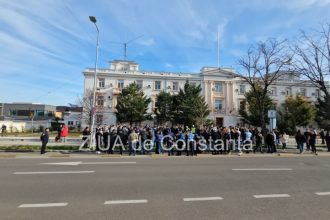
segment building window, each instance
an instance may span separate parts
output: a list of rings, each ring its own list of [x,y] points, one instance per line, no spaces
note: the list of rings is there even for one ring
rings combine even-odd
[[[71,126],[75,125],[74,124],[74,122],[72,121],[68,121],[68,125]]]
[[[98,81],[98,87],[100,88],[104,88],[105,86],[105,78],[99,78]]]
[[[155,81],[155,90],[161,90],[161,81]]]
[[[269,90],[269,95],[274,96],[278,95],[277,94],[276,87],[271,87]]]
[[[245,101],[246,100],[238,100],[238,110],[239,110],[245,106],[242,106]]]
[[[292,94],[291,88],[286,88],[285,93],[286,96],[291,96]]]
[[[97,96],[97,106],[104,106],[104,96]]]
[[[222,100],[215,100],[214,103],[214,109],[217,110],[222,110],[222,106],[223,108],[222,104]]]
[[[36,118],[37,117],[41,117],[45,116],[45,113],[48,113],[42,110],[36,110],[35,113]]]
[[[172,87],[173,91],[178,91],[179,89],[179,83],[177,82],[173,82],[173,86]]]
[[[119,79],[118,82],[118,87],[119,89],[123,89],[124,87],[124,80],[123,79]]]
[[[214,92],[221,93],[222,93],[222,83],[218,82],[216,82],[214,86]]]
[[[142,89],[143,85],[143,80],[136,80],[136,83],[139,89]]]
[[[306,96],[306,89],[304,88],[300,88],[300,90],[299,94],[302,96]]]
[[[103,119],[103,115],[96,115],[96,123],[100,125],[101,123],[102,125]]]
[[[315,91],[315,95],[318,99],[320,96],[320,91],[321,90],[317,89]]]
[[[246,90],[246,86],[244,85],[239,85],[239,94],[245,94]]]

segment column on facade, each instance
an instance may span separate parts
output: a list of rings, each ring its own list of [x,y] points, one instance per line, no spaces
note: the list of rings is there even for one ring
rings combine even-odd
[[[225,92],[226,90],[225,94],[224,98],[225,96],[225,114],[227,115],[229,112],[229,108],[230,104],[229,106],[230,100],[230,93],[229,88],[230,90],[229,86],[229,82],[227,80],[225,83]]]
[[[214,98],[212,86],[213,81],[208,81],[208,90],[210,95],[209,96],[209,105],[211,108],[212,113],[214,111],[214,107],[213,102],[214,102],[213,100]]]
[[[210,107],[208,103],[208,97],[209,95],[207,89],[207,81],[204,81],[203,83],[204,91],[203,89],[204,94],[204,98],[206,103],[208,104],[208,108],[210,109]]]
[[[233,83],[231,80],[229,83],[229,90],[230,96],[228,96],[229,100],[229,104],[228,108],[229,106],[229,110],[232,114],[234,112],[232,112],[234,108],[234,96],[233,98],[234,92]]]

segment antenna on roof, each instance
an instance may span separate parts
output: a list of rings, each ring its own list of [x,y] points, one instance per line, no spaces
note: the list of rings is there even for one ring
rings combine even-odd
[[[125,42],[118,42],[112,41],[108,41],[109,43],[118,44],[122,44],[124,48],[124,52],[123,56],[124,60],[127,60],[127,48],[128,44],[144,36],[142,35],[141,35],[137,37]]]
[[[124,47],[124,60],[127,60],[127,45],[133,41],[134,41],[144,36],[142,35],[139,36],[135,38],[130,40],[123,43]]]

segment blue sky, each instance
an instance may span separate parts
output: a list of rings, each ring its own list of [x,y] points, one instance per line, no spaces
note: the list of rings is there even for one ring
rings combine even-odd
[[[0,0],[0,102],[34,102],[58,105],[67,105],[67,103],[76,103],[77,97],[83,94],[83,69],[87,67],[94,67],[95,57],[96,31],[94,26],[89,20],[88,15],[96,16],[98,26],[100,30],[100,53],[99,68],[108,68],[108,61],[123,58],[123,43],[142,35],[142,37],[128,44],[128,59],[140,63],[140,69],[149,70],[187,72],[197,72],[204,66],[217,66],[217,30],[220,29],[220,66],[238,68],[237,61],[246,51],[249,46],[259,41],[272,37],[294,41],[299,35],[301,29],[308,31],[318,28],[321,23],[330,22],[330,0],[192,0],[97,0],[93,1],[81,0]]]

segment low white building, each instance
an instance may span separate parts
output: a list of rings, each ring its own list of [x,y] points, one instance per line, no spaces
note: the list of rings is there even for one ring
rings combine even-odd
[[[156,95],[163,90],[173,93],[177,93],[183,86],[187,80],[191,83],[200,84],[202,88],[202,94],[205,98],[211,112],[208,118],[214,121],[217,125],[226,126],[237,125],[240,121],[240,117],[238,111],[240,103],[244,98],[245,92],[249,90],[249,85],[230,68],[203,67],[200,72],[196,73],[168,72],[160,72],[139,70],[139,66],[136,62],[124,60],[115,60],[110,63],[109,69],[97,69],[97,82],[96,105],[102,107],[102,111],[96,112],[96,124],[116,124],[115,108],[117,101],[117,97],[122,88],[134,82],[143,89],[144,93],[152,99],[148,112],[152,113],[155,106]],[[287,96],[291,95],[300,94],[306,97],[311,102],[315,102],[320,95],[320,91],[308,81],[300,80],[298,76],[292,73],[288,73],[276,81],[269,89],[269,93],[274,100],[278,105],[284,101]],[[93,90],[94,82],[94,68],[86,68],[83,73],[85,77],[84,86],[84,91]],[[86,123],[82,121],[83,127]]]

